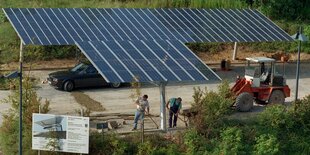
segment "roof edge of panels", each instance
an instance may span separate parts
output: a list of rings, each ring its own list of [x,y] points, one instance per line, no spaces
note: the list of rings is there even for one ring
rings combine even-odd
[[[269,18],[264,14],[257,9],[251,9],[255,11],[256,11],[262,15],[264,17],[270,22],[276,26],[278,28],[285,34],[289,37],[287,38],[290,38],[290,40],[286,41],[281,40],[280,42],[289,42],[296,41],[294,39],[290,37],[290,35],[275,23]]]
[[[168,43],[172,41],[175,41],[181,43],[188,51],[193,53],[193,54],[196,58],[198,60],[208,68],[208,69],[216,78],[217,79],[212,79],[206,78],[206,80],[181,80],[184,82],[195,82],[199,83],[208,81],[209,82],[217,82],[222,80],[222,78],[217,74],[207,65],[190,49],[181,41],[177,39],[170,40],[168,39],[162,39],[162,41],[166,41]],[[109,41],[101,40],[94,40],[92,41],[75,41],[75,43],[77,46],[82,52],[90,61],[103,77],[107,82],[112,82],[108,80],[108,79],[101,71],[85,52],[83,48],[79,45],[82,43],[88,43],[105,42],[110,42],[108,41],[115,42],[119,42],[126,41],[124,42],[138,41],[142,42],[147,40],[108,40]],[[181,81],[172,81],[166,80],[168,81],[140,81],[140,83],[157,82],[177,83],[181,83]],[[147,41],[152,41],[156,42],[159,41],[154,39],[153,40],[149,40]]]
[[[87,58],[92,64],[95,64],[94,63],[90,57],[82,51],[85,51],[81,49],[83,48],[79,45],[79,42],[82,42],[80,43],[85,42],[92,42],[90,41],[75,41],[75,44]],[[102,77],[103,75],[103,77],[107,83],[111,83],[110,82],[107,77],[103,74],[99,68],[98,69],[96,65],[92,65],[95,67],[100,74]]]
[[[217,76],[215,77],[219,78],[217,79],[221,81],[223,79],[219,77],[219,75],[214,72],[209,66],[205,64],[205,62],[202,61],[189,47],[184,44],[186,43],[184,43],[179,40],[178,41],[184,45],[184,47],[194,54],[197,59],[202,63],[206,65],[205,66],[215,75]],[[208,81],[213,81],[209,79],[208,79]]]
[[[11,20],[8,16],[7,11],[6,13],[6,9],[11,9],[9,8],[2,8],[2,10],[4,13],[6,17],[9,21],[15,31],[19,37],[23,45],[27,45],[19,33]]]

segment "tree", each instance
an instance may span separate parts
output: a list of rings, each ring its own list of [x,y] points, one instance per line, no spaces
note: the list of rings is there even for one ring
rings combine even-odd
[[[301,19],[309,19],[309,14],[304,10],[309,10],[306,8],[309,8],[310,4],[304,0],[266,0],[262,2],[261,10],[267,14],[269,16],[273,18],[280,19],[287,19],[292,20]]]
[[[34,83],[30,78],[23,78],[23,97],[22,101],[23,105],[22,107],[23,117],[22,116],[23,124],[23,152],[26,154],[31,154],[35,153],[31,150],[32,130],[32,113],[39,113],[39,105],[41,104],[41,113],[47,113],[49,110],[49,101],[46,100],[44,104],[41,103],[41,98],[38,97],[34,88],[33,89]],[[19,89],[15,89],[17,90],[13,90],[12,94],[7,97],[3,102],[11,104],[11,107],[7,113],[3,114],[3,121],[0,128],[0,145],[2,150],[4,154],[18,154],[18,149],[19,117]]]

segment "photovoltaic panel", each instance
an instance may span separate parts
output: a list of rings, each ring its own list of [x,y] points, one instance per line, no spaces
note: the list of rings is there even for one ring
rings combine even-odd
[[[175,9],[165,9],[161,8],[155,9],[138,9],[116,8],[106,8],[108,9],[98,8],[3,8],[4,12],[20,37],[25,44],[46,45],[74,45],[76,41],[86,41],[101,40],[105,41],[114,40],[120,41],[125,40],[179,40],[184,43],[189,42],[252,42],[275,41],[293,41],[290,36],[261,13],[255,10],[245,9],[187,9],[183,8]]]
[[[113,40],[115,41],[98,41],[76,42],[77,45],[90,60],[107,82],[131,82],[135,80],[140,82],[159,81],[194,81],[217,80],[221,79],[206,65],[181,42],[174,40],[149,40],[119,41]]]

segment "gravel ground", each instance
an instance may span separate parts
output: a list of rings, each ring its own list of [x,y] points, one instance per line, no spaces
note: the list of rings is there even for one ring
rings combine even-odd
[[[132,92],[131,88],[127,86],[121,87],[123,88],[116,89],[105,87],[101,88],[81,89],[79,90],[96,101],[100,102],[105,109],[104,113],[134,113],[135,107],[131,98],[129,97]],[[51,114],[60,114],[77,115],[76,110],[82,107],[78,104],[70,93],[58,90],[56,90],[49,85],[40,83],[37,90],[38,96],[42,97],[43,101],[46,99],[50,101]],[[216,90],[217,88],[218,82],[207,82],[209,83],[197,84],[190,83],[176,84],[169,84],[166,88],[166,99],[179,96],[183,98],[183,108],[189,107],[192,101],[193,89],[195,87],[208,88],[208,90]],[[141,93],[149,95],[149,99],[151,106],[151,114],[157,115],[159,114],[160,104],[159,87],[153,84],[144,84],[141,89]],[[302,63],[299,90],[299,99],[310,93],[309,85],[310,87],[310,72],[306,71],[310,69],[309,63]],[[287,98],[285,102],[289,102],[294,99],[295,85],[295,69],[296,65],[294,63],[286,64],[286,71],[287,83],[291,89],[291,97]],[[233,85],[236,75],[243,75],[244,66],[242,64],[238,66],[234,66],[232,71],[215,71],[221,78],[229,80]],[[31,75],[42,81],[46,78],[48,73],[53,71],[32,71]],[[0,91],[0,100],[5,98],[9,95],[10,91]],[[7,104],[0,104],[0,113],[4,112],[10,106]],[[252,113],[260,112],[265,108],[257,105]],[[155,118],[159,124],[158,118]],[[131,119],[128,124],[131,124]],[[282,68],[281,63],[279,67]],[[0,124],[2,121],[0,118]]]

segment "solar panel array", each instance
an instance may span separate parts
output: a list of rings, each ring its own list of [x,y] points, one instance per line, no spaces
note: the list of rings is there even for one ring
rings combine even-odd
[[[183,42],[249,42],[272,41],[292,41],[290,36],[258,11],[246,9],[241,10],[237,9],[138,9],[116,8],[111,9],[85,8],[4,8],[4,12],[25,44],[48,45],[74,45],[76,41],[86,41],[101,40],[105,41],[112,40],[179,40]]]
[[[141,82],[154,81],[194,81],[217,80],[221,79],[180,41],[148,40],[144,41],[99,41],[77,42],[78,47],[79,47],[92,63],[108,82],[128,82],[137,81]]]

